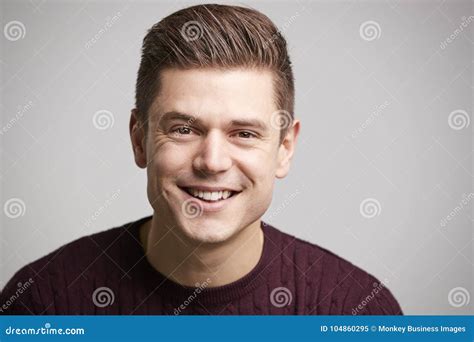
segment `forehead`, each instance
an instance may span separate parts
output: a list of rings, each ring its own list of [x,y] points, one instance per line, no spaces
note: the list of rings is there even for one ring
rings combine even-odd
[[[160,91],[155,101],[156,106],[161,114],[169,111],[173,111],[192,114],[204,118],[244,118],[258,116],[263,119],[276,110],[274,91],[274,77],[271,71],[259,69],[229,69],[225,70],[215,69],[192,69],[188,70],[172,69],[166,69],[161,73],[160,82]]]

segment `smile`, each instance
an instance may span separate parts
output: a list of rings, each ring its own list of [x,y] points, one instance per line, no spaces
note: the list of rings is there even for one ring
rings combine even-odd
[[[193,197],[201,200],[207,202],[216,202],[223,201],[239,193],[241,191],[234,191],[229,189],[223,188],[219,189],[219,188],[210,189],[206,188],[192,187],[179,187],[184,191]]]

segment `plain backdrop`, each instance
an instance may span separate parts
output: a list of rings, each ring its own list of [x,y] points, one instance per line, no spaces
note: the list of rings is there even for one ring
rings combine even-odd
[[[303,122],[300,138],[290,176],[277,182],[272,205],[263,218],[278,228],[328,249],[385,281],[407,314],[472,314],[473,286],[472,86],[474,15],[471,1],[382,1],[327,1],[264,1],[226,2],[255,8],[266,14],[276,23],[288,42],[296,80],[296,116]],[[124,224],[152,213],[146,194],[146,172],[135,166],[129,140],[128,126],[130,111],[134,105],[134,90],[142,40],[148,29],[166,15],[198,2],[162,1],[31,1],[2,1],[1,10],[1,165],[1,287],[22,266],[77,238]]]

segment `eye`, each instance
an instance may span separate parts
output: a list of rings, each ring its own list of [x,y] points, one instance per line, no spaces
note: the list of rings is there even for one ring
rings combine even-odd
[[[181,126],[172,130],[172,133],[182,135],[188,135],[192,133],[192,131],[189,127],[185,126]]]
[[[242,132],[238,132],[238,136],[241,138],[247,139],[251,138],[255,138],[257,136],[251,132],[247,131],[240,131]]]

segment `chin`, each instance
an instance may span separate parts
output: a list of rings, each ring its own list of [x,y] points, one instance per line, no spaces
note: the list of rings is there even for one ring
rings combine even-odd
[[[208,222],[205,220],[198,220],[191,222],[184,222],[181,229],[186,236],[193,241],[199,243],[220,243],[224,242],[228,240],[238,232],[238,227],[232,227],[227,224],[223,224]]]

